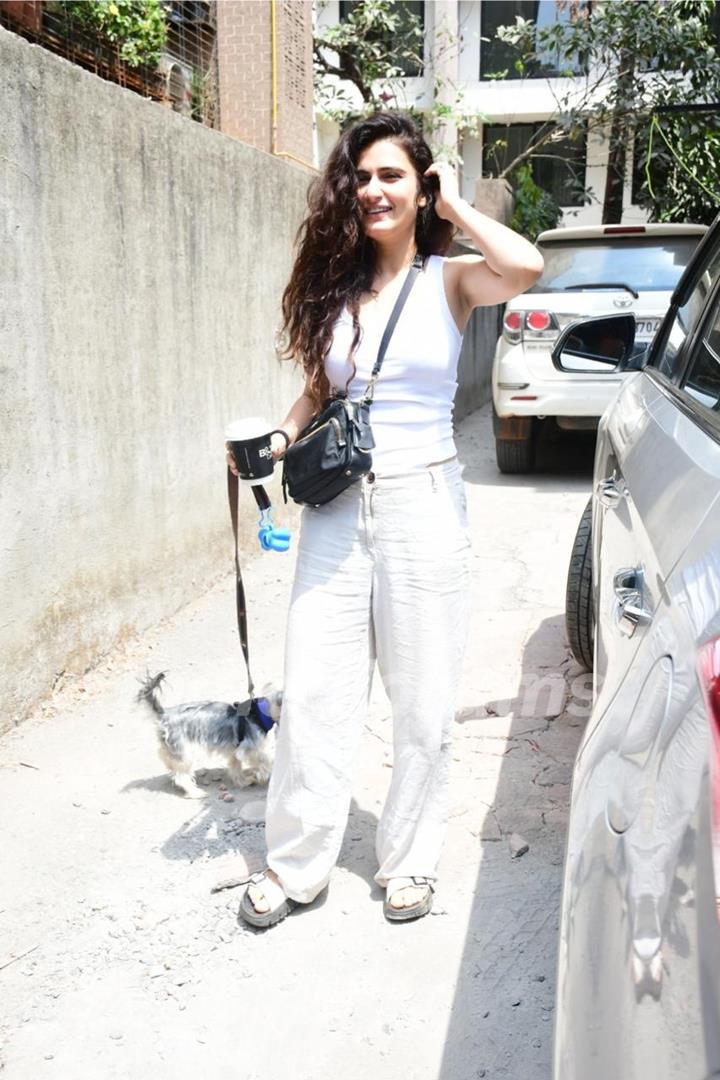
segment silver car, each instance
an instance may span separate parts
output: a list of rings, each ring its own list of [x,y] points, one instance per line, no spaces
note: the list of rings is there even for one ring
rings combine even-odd
[[[720,1075],[720,631],[720,217],[706,234],[673,293],[671,305],[651,345],[635,343],[633,315],[617,315],[574,324],[563,331],[552,354],[555,365],[578,378],[608,377],[629,371],[599,426],[592,500],[578,530],[568,579],[567,625],[573,651],[581,665],[594,668],[594,704],[575,763],[561,915],[552,1080],[699,1080]]]

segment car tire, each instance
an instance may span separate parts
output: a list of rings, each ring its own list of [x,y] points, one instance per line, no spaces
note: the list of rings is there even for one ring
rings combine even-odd
[[[566,631],[573,657],[587,672],[593,670],[595,624],[592,585],[592,499],[590,499],[581,517],[573,545],[569,567],[566,590]]]
[[[528,473],[533,470],[535,458],[535,440],[532,436],[528,438],[516,439],[509,439],[495,438],[497,467],[502,474],[517,474]]]

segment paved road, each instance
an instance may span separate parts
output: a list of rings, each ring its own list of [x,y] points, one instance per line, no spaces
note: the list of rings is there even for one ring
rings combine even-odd
[[[366,1080],[474,1080],[478,1077],[544,1080],[549,1071],[557,915],[570,769],[587,708],[588,687],[571,662],[564,639],[562,610],[568,553],[590,486],[592,447],[571,440],[545,446],[541,472],[531,477],[503,478],[495,470],[489,412],[485,409],[464,422],[459,435],[474,539],[474,619],[458,717],[452,815],[433,916],[401,927],[383,921],[380,891],[373,884],[372,835],[392,765],[387,704],[379,688],[374,692],[349,825],[338,869],[326,898],[267,933],[255,933],[236,922],[238,890],[210,894],[213,883],[261,864],[264,790],[248,789],[223,802],[218,770],[204,774],[209,797],[200,804],[179,797],[162,773],[148,719],[131,706],[137,678],[146,668],[171,671],[168,701],[238,697],[242,688],[229,579],[90,674],[63,687],[36,717],[0,741],[0,818],[3,823],[0,899],[0,1055],[6,1080],[182,1080],[206,1075],[259,1080]],[[256,678],[279,678],[291,558],[272,553],[248,568]],[[507,838],[516,830],[530,843],[528,854],[511,860]]]

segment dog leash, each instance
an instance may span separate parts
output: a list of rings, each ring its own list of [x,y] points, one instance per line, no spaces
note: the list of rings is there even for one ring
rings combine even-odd
[[[249,704],[258,714],[256,718],[267,731],[273,724],[272,718],[264,712],[260,704],[263,699],[254,699],[254,682],[250,671],[247,614],[247,606],[239,559],[238,518],[238,504],[239,482],[238,476],[227,467],[227,489],[234,540],[234,553],[236,580],[236,604],[238,632],[247,671]],[[276,527],[273,522],[271,501],[263,485],[253,484],[251,489],[260,513],[258,537],[261,547],[266,551],[286,552],[289,548],[291,535],[288,529]]]
[[[236,583],[236,605],[238,632],[247,671],[248,681],[248,695],[251,701],[254,697],[254,685],[250,668],[246,598],[239,560],[238,525],[238,492],[239,484],[238,477],[227,467],[227,479],[228,497],[234,540],[234,552]],[[268,510],[270,506],[270,501],[262,485],[254,485],[252,490],[261,513]]]

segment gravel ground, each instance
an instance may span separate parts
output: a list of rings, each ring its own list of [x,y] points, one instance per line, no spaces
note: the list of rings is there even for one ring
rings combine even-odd
[[[543,448],[543,470],[530,477],[500,477],[494,466],[490,413],[485,408],[463,422],[459,434],[474,540],[474,617],[458,716],[451,817],[433,914],[415,923],[393,926],[382,919],[382,892],[374,884],[373,833],[392,769],[389,709],[379,685],[374,690],[345,842],[328,894],[266,933],[253,931],[237,921],[239,889],[210,892],[218,882],[263,866],[264,787],[232,791],[222,769],[199,774],[208,798],[191,802],[172,787],[158,759],[151,722],[132,702],[143,671],[169,670],[166,701],[243,697],[244,675],[234,624],[234,591],[230,576],[171,619],[116,652],[93,672],[60,686],[33,718],[0,740],[0,810],[3,833],[0,900],[0,1063],[8,1080],[185,1080],[204,1072],[247,1079],[343,1080],[473,1080],[480,1077],[544,1080],[549,1076],[558,905],[571,766],[586,713],[587,683],[570,659],[563,628],[564,585],[570,546],[591,483],[592,447],[562,439]],[[293,558],[268,552],[246,568],[255,679],[280,681],[284,622]]]

